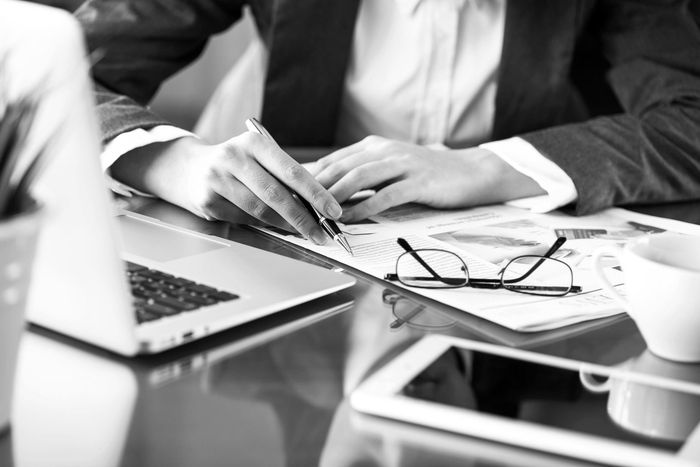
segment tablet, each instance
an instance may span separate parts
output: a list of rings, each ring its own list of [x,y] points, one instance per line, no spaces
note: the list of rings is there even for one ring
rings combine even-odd
[[[651,356],[644,370],[632,371],[629,365],[607,367],[446,336],[432,335],[420,340],[362,383],[351,395],[351,405],[357,411],[466,435],[605,464],[628,466],[700,466],[700,366],[676,364]]]

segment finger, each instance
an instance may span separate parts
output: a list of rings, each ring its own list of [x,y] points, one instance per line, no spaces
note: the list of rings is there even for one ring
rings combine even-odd
[[[233,204],[228,200],[217,193],[213,193],[207,202],[205,208],[202,213],[202,216],[211,221],[221,221],[234,224],[257,225],[262,225],[263,221],[253,217],[237,206]]]
[[[267,224],[290,231],[295,231],[291,225],[283,219],[280,215],[267,205],[243,184],[233,177],[227,177],[224,179],[214,182],[212,187],[222,200],[216,207],[216,211],[214,215],[217,219],[235,223],[255,225]]]
[[[317,174],[316,178],[320,184],[326,187],[331,187],[350,172],[355,169],[365,164],[373,162],[377,162],[387,157],[387,153],[371,150],[364,150],[353,154],[328,166],[321,172]]]
[[[260,135],[252,134],[254,139],[253,155],[260,165],[282,184],[295,192],[314,206],[319,212],[332,219],[338,219],[342,213],[342,209],[337,201],[333,197],[307,170],[288,155],[273,141]],[[285,219],[284,213],[276,209]]]
[[[341,203],[346,201],[352,195],[364,189],[374,188],[398,177],[403,174],[403,168],[400,166],[389,161],[381,161],[377,162],[370,162],[352,169],[332,186],[329,189],[330,193]]]
[[[240,170],[236,175],[230,174],[240,181],[256,196],[265,204],[273,209],[297,231],[318,244],[324,244],[328,239],[327,235],[321,228],[316,220],[299,201],[293,198],[291,192],[253,158],[246,166],[244,170]]]
[[[330,165],[350,155],[364,150],[368,143],[371,137],[367,137],[355,143],[337,150],[317,160],[315,164],[315,168],[314,172],[317,174]]]
[[[386,210],[392,207],[407,203],[415,200],[415,187],[407,180],[401,180],[382,189],[374,195],[352,207],[346,209],[341,220],[348,223],[360,221]]]

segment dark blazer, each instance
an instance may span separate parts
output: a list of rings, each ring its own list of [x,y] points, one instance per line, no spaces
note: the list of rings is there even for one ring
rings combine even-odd
[[[580,197],[573,208],[581,215],[613,205],[700,199],[700,33],[683,0],[508,0],[504,43],[499,74],[493,140],[519,135],[560,166],[573,180]],[[164,80],[197,58],[210,36],[224,30],[241,17],[242,8],[248,4],[270,55],[265,87],[262,120],[283,146],[332,146],[359,0],[89,0],[76,13],[86,31],[89,49],[103,47],[107,55],[95,66],[94,76],[98,84],[97,100],[105,140],[131,129],[165,123],[145,107]]]

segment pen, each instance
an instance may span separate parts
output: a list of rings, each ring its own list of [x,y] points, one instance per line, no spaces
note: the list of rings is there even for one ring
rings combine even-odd
[[[332,239],[346,250],[350,255],[354,256],[353,252],[346,238],[336,223],[331,219],[329,219],[315,209],[309,202],[292,190],[290,189],[292,194],[307,210],[316,220],[323,229]],[[253,118],[248,118],[245,123],[248,130],[258,133],[274,141],[271,135],[257,119]]]

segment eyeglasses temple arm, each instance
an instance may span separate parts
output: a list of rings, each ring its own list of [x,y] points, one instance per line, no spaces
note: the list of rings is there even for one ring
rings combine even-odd
[[[567,238],[562,236],[563,237],[558,237],[557,239],[550,248],[543,256],[548,258],[549,257],[553,254],[566,242]]]
[[[498,279],[470,279],[467,286],[474,288],[481,288],[496,289],[502,287],[501,281]],[[414,277],[413,279],[424,281],[438,281],[446,284],[463,285],[464,283],[463,278],[451,278],[441,277],[437,278],[427,277]],[[386,273],[383,280],[394,281],[398,281],[398,275],[393,273]]]
[[[504,283],[516,282],[521,281],[525,279],[530,275],[544,262],[544,258],[548,258],[558,250],[566,241],[566,237],[558,237],[557,239],[541,259],[536,262],[532,267],[521,276],[517,278],[512,279],[504,280]],[[502,275],[503,270],[499,271]]]
[[[424,269],[436,279],[441,281],[441,276],[434,271],[415,251],[410,245],[404,238],[397,238],[397,242],[405,251],[413,256],[416,261],[424,267]]]

